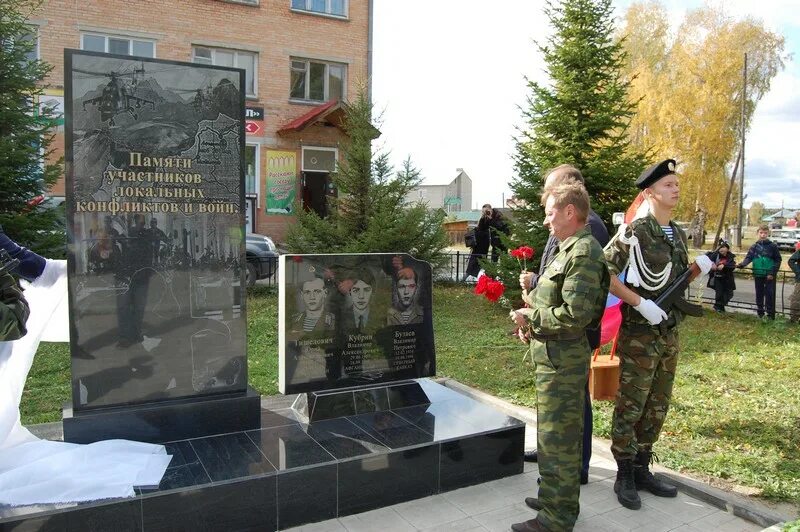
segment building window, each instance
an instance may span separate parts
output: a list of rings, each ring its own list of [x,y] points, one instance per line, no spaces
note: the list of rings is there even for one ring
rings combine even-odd
[[[26,59],[30,62],[38,60],[40,57],[38,27],[33,26],[29,26],[29,33],[23,36],[21,40],[24,41],[32,41],[33,43],[32,49],[26,54]]]
[[[291,8],[295,10],[305,11],[347,18],[347,14],[348,0],[291,0]]]
[[[109,35],[85,33],[81,35],[81,50],[101,52],[122,55],[127,55],[155,58],[155,42],[151,40],[138,39]]]
[[[337,63],[328,63],[309,60],[292,58],[291,62],[290,91],[290,99],[317,101],[327,101],[335,99],[341,100],[345,98],[346,70],[346,65]]]
[[[333,173],[337,171],[337,165],[338,151],[336,148],[322,147],[304,147],[302,149],[302,157],[301,170],[305,172],[324,172]]]
[[[203,64],[232,67],[244,69],[246,73],[245,80],[246,95],[254,98],[257,94],[257,80],[255,74],[257,70],[257,54],[253,52],[248,52],[230,49],[202,47],[197,46],[193,48],[193,62]]]
[[[245,147],[245,194],[248,196],[258,196],[259,174],[259,146],[256,144],[247,144]]]

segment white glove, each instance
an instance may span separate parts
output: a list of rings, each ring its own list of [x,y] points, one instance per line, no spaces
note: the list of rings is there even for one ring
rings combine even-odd
[[[641,298],[640,304],[633,307],[636,310],[652,325],[657,325],[662,321],[667,319],[668,317],[667,313],[657,305],[650,299]]]
[[[710,272],[714,265],[708,256],[701,254],[695,259],[695,263],[697,264],[701,271],[704,275]]]

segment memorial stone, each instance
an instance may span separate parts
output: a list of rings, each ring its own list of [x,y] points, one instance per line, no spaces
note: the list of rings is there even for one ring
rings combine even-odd
[[[280,391],[287,394],[373,385],[435,375],[436,368],[432,320],[431,265],[405,254],[348,254],[344,255],[285,255],[280,257],[279,273],[280,291],[279,307]],[[389,409],[387,391],[374,389],[355,391],[353,398],[343,400],[369,410]]]
[[[72,407],[65,410],[65,440],[82,441],[118,437],[154,441],[258,427],[258,396],[247,389],[246,329],[244,267],[244,70],[69,50],[65,54],[66,149],[69,291],[71,323]]]

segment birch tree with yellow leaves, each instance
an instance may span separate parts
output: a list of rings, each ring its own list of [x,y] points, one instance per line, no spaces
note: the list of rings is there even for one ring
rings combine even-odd
[[[670,27],[668,15],[663,5],[655,1],[633,3],[625,13],[621,38],[628,57],[625,72],[631,83],[630,96],[637,106],[629,131],[632,146],[651,154],[653,160],[671,157],[679,160],[681,176],[681,199],[675,218],[692,221],[702,236],[706,219],[716,220],[722,211],[731,171],[740,151],[744,53],[748,63],[744,108],[745,131],[749,128],[757,103],[769,90],[771,81],[784,66],[784,37],[766,29],[761,21],[751,18],[734,20],[719,7],[707,5],[689,12],[677,27]],[[734,214],[731,209],[725,219],[733,222]]]

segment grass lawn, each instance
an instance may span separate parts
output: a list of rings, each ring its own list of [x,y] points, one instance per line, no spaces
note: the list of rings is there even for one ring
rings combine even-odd
[[[656,450],[665,466],[747,487],[766,498],[800,504],[800,395],[797,391],[800,378],[800,327],[781,321],[763,324],[753,316],[707,314],[702,318],[688,320],[681,328],[682,350],[672,408]],[[535,405],[533,373],[529,362],[521,363],[525,347],[509,334],[512,327],[504,309],[472,294],[465,286],[435,287],[434,302],[438,375],[446,376],[525,406]],[[28,379],[21,405],[23,424],[60,420],[60,405],[69,398],[69,356],[66,344],[42,344]],[[277,292],[259,287],[248,298],[248,336],[249,382],[265,395],[277,394]],[[595,405],[595,435],[608,437],[613,404],[599,401]]]

